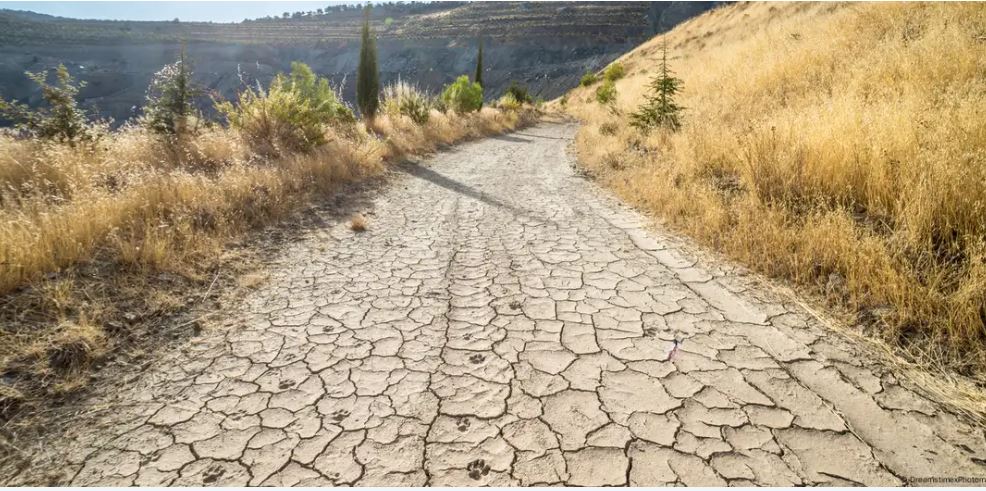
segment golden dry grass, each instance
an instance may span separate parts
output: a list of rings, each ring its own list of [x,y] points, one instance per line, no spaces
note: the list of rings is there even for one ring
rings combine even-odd
[[[0,373],[30,381],[29,390],[73,388],[72,374],[83,374],[90,363],[111,352],[115,344],[128,336],[135,312],[167,313],[185,306],[185,301],[153,285],[173,279],[208,283],[214,265],[234,239],[253,229],[274,223],[342,184],[380,174],[386,163],[410,154],[423,154],[461,140],[508,131],[534,121],[534,112],[513,113],[485,110],[479,114],[460,115],[433,113],[427,124],[419,126],[403,118],[378,117],[371,133],[357,125],[355,130],[330,135],[329,143],[310,153],[288,155],[272,160],[252,155],[236,131],[210,129],[179,143],[165,143],[140,129],[128,128],[112,134],[96,148],[73,147],[0,137]]]
[[[662,218],[666,223],[767,274],[815,288],[918,357],[932,357],[982,381],[986,359],[986,89],[986,11],[981,4],[910,3],[906,4],[754,4],[727,5],[683,24],[667,34],[672,68],[685,84],[678,102],[686,108],[682,131],[672,134],[656,130],[647,135],[628,126],[628,116],[643,100],[646,83],[656,73],[663,37],[655,38],[620,59],[628,75],[617,82],[617,114],[593,101],[594,86],[575,89],[566,96],[564,109],[584,122],[575,142],[581,165],[627,200]]]

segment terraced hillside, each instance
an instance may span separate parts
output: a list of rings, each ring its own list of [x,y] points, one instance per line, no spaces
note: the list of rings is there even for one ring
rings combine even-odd
[[[40,98],[22,72],[43,70],[64,62],[77,77],[90,83],[82,95],[87,105],[120,122],[132,115],[132,107],[140,105],[151,74],[175,58],[181,41],[186,41],[200,82],[221,96],[229,96],[245,82],[268,81],[275,73],[287,70],[291,60],[301,60],[344,87],[344,95],[351,100],[354,90],[353,79],[358,58],[361,11],[352,7],[314,15],[298,13],[283,18],[250,20],[239,23],[101,21],[68,19],[8,10],[0,11],[0,95],[36,103]],[[584,71],[599,68],[653,35],[713,6],[715,2],[653,4],[645,2],[579,3],[451,2],[426,4],[382,5],[374,8],[373,22],[379,41],[381,77],[385,83],[398,78],[409,79],[432,91],[474,67],[477,39],[485,39],[487,97],[496,97],[513,80],[528,84],[534,93],[549,99],[572,87]]]

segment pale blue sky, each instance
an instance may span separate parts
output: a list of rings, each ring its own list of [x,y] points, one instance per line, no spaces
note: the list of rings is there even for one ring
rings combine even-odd
[[[0,1],[0,9],[26,10],[44,14],[73,18],[123,20],[171,20],[175,18],[187,21],[239,22],[248,18],[257,18],[269,15],[278,16],[283,12],[310,11],[331,5],[365,3],[365,0],[358,1],[290,1],[119,1],[54,1],[50,2],[30,1]]]

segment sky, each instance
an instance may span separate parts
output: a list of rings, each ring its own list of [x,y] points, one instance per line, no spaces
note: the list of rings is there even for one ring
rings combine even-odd
[[[347,3],[364,3],[365,0],[358,1],[297,1],[293,0],[283,1],[117,1],[0,1],[0,9],[26,10],[56,16],[85,19],[130,20],[172,20],[176,18],[187,21],[239,22],[243,20],[268,16],[280,16],[283,12],[308,11],[332,5]]]

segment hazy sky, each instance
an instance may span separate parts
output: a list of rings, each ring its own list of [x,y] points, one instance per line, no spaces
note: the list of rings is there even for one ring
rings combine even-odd
[[[119,1],[54,1],[50,2],[30,1],[0,1],[0,9],[26,10],[51,15],[74,18],[122,20],[171,20],[175,18],[186,21],[238,22],[248,18],[256,18],[271,15],[279,15],[285,12],[308,11],[332,5],[347,3],[364,3],[364,1],[327,1]]]

